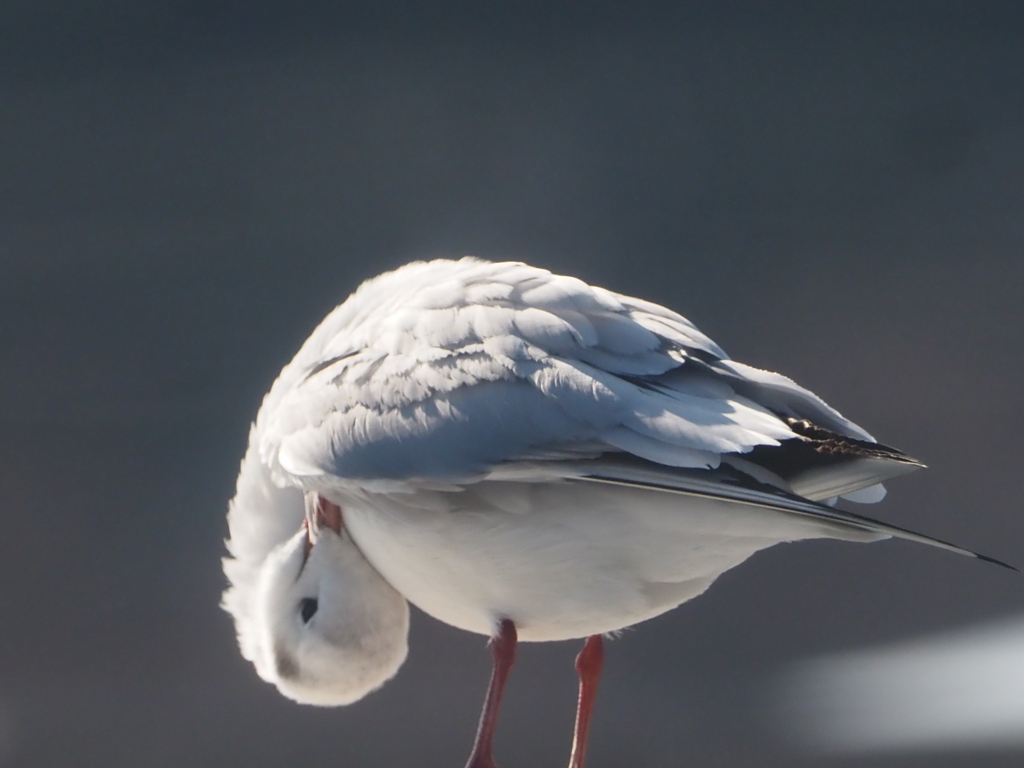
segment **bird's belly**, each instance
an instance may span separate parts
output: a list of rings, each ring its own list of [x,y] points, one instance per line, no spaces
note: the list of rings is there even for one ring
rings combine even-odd
[[[763,509],[712,499],[678,496],[582,483],[482,483],[461,492],[378,495],[348,499],[343,506],[346,527],[367,558],[395,588],[420,609],[442,621],[473,632],[491,634],[500,619],[514,620],[522,640],[558,640],[614,631],[662,613],[703,592],[719,574],[743,561],[756,551],[778,542],[826,535],[802,521]]]

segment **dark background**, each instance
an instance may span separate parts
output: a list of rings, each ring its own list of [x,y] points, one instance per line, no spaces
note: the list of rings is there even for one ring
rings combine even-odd
[[[1023,565],[1024,495],[1020,481],[1024,323],[1024,27],[1013,3],[629,4],[317,3],[6,1],[0,8],[0,760],[4,766],[462,766],[489,670],[484,640],[415,616],[409,663],[390,685],[349,709],[317,710],[283,700],[238,655],[229,618],[218,609],[224,514],[251,420],[265,389],[319,319],[365,278],[416,257],[466,254],[524,260],[677,308],[744,362],[788,373],[886,441],[922,458],[932,469],[891,483],[889,498],[869,513]],[[591,766],[1011,766],[1024,756],[1005,751],[888,757],[820,757],[787,742],[773,724],[772,675],[792,660],[1007,615],[1024,609],[1024,580],[996,567],[901,542],[863,546],[820,542],[774,548],[724,576],[707,595],[612,642],[592,736]],[[576,688],[570,643],[522,647],[497,739],[504,768],[565,764]]]

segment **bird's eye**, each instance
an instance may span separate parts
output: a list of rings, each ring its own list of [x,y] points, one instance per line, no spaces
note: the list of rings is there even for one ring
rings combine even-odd
[[[301,619],[302,619],[303,623],[308,623],[318,610],[318,601],[314,598],[303,598],[300,602],[299,606]]]

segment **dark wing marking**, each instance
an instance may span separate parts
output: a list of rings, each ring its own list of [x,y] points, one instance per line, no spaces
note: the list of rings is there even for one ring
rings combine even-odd
[[[785,423],[800,437],[786,440],[775,446],[757,446],[740,458],[768,470],[787,482],[797,495],[816,500],[838,496],[870,486],[924,467],[923,463],[896,449],[877,443],[839,434],[807,420],[788,417]]]

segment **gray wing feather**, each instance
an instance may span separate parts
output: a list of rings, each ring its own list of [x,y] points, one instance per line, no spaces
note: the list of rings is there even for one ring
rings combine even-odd
[[[258,420],[260,456],[282,483],[309,487],[325,477],[343,483],[443,481],[467,482],[505,462],[576,444],[632,454],[673,467],[715,468],[723,457],[799,438],[784,417],[806,418],[850,437],[870,441],[869,435],[787,378],[734,363],[687,319],[665,308],[521,264],[460,260],[412,264],[368,282],[325,319],[271,389]]]

